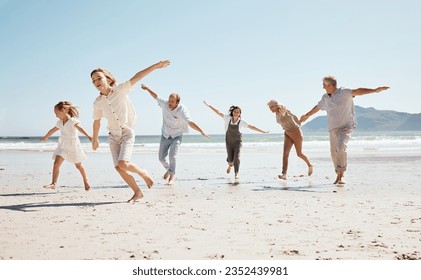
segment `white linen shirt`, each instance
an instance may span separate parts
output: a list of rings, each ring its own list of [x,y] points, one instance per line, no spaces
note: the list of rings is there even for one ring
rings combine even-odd
[[[163,118],[162,132],[162,136],[168,139],[170,137],[174,138],[188,132],[188,124],[191,120],[187,109],[184,105],[180,104],[172,111],[168,106],[168,101],[158,97],[156,99],[158,103],[162,110]]]
[[[330,97],[328,94],[324,94],[318,104],[317,107],[322,110],[326,110],[327,112],[328,123],[329,131],[339,128],[349,128],[354,129],[356,126],[354,105],[352,93],[352,89],[338,88]]]
[[[236,123],[235,123],[231,121],[232,117],[229,115],[224,115],[225,127],[225,131],[227,131],[229,126],[230,120],[232,125],[237,125],[240,120],[239,127],[239,131],[242,132],[242,128],[247,127],[249,124],[245,121],[243,119],[239,118]]]
[[[112,88],[112,92],[107,96],[103,95],[98,96],[94,102],[94,109],[93,116],[94,120],[99,120],[104,116],[108,121],[108,125],[107,127],[109,131],[116,130],[121,130],[121,128],[126,127],[131,129],[134,127],[136,119],[136,113],[134,108],[128,96],[128,92],[131,91],[132,87],[130,81],[125,82],[117,85]]]

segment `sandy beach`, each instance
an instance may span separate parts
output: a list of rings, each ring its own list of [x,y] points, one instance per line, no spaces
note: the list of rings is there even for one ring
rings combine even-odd
[[[150,190],[137,178],[145,197],[135,203],[125,203],[132,193],[112,167],[110,154],[88,152],[88,159],[83,163],[93,188],[88,192],[84,191],[81,177],[72,164],[65,162],[61,169],[58,192],[45,190],[41,186],[50,182],[52,163],[51,152],[0,151],[0,218],[1,222],[0,241],[0,259],[27,260],[144,259],[187,260],[225,259],[232,260],[259,259],[314,260],[318,259],[371,260],[421,259],[421,151],[392,150],[349,151],[349,164],[344,188],[333,185],[334,177],[328,152],[305,150],[315,167],[313,177],[306,176],[306,165],[291,152],[288,181],[281,181],[276,177],[280,170],[281,143],[279,147],[255,148],[251,145],[243,147],[240,180],[235,181],[232,174],[226,175],[225,153],[223,149],[197,151],[187,145],[180,150],[176,183],[167,187],[160,178],[164,171],[158,162],[156,152],[133,154],[133,161],[141,167],[146,167],[156,183]]]

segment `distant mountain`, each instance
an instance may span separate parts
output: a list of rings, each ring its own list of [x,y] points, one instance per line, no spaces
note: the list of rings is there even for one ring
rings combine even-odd
[[[377,110],[371,107],[369,108],[364,108],[359,106],[355,106],[357,129],[360,131],[421,131],[421,114],[413,114],[388,110]],[[328,131],[327,124],[327,117],[325,114],[324,116],[320,116],[305,124],[302,128],[305,131],[310,131],[314,132],[319,131]]]

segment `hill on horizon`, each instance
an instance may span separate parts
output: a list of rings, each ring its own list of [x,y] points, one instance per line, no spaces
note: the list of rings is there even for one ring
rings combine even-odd
[[[357,127],[356,129],[360,131],[421,131],[421,113],[415,114],[394,111],[392,110],[377,110],[372,107],[366,108],[358,106],[355,106],[355,110]],[[326,115],[320,116],[307,123],[302,127],[303,131],[315,132],[324,131],[328,131],[327,124],[327,117]]]

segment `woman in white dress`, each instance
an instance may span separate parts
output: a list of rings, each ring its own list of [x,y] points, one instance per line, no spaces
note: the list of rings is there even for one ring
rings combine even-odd
[[[84,169],[81,163],[82,160],[87,158],[81,147],[80,141],[76,132],[79,131],[87,137],[92,142],[92,137],[80,126],[80,122],[77,118],[79,115],[76,107],[71,104],[73,103],[66,101],[62,101],[55,105],[54,110],[56,116],[59,120],[56,124],[40,141],[44,142],[53,134],[60,129],[61,135],[58,142],[58,146],[55,150],[53,155],[54,163],[53,167],[52,180],[51,184],[43,186],[44,188],[55,189],[56,187],[60,167],[64,160],[72,162],[80,172],[83,178],[85,190],[89,190],[90,186]]]

